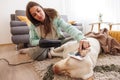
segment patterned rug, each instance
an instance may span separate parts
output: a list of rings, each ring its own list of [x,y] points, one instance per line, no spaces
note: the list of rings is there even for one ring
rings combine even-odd
[[[120,60],[120,56],[106,55],[100,55],[98,59],[96,67],[94,69],[95,74],[94,72],[94,74],[95,80],[120,80],[120,62],[119,58]],[[60,58],[52,58],[54,59],[49,59],[42,61],[37,61],[33,63],[34,70],[36,71],[38,75],[40,80],[76,80],[74,79],[73,79],[67,76],[61,75],[54,75],[52,71],[50,69],[52,65],[50,64],[53,64],[58,61],[62,59]],[[79,80],[81,79],[76,79]]]

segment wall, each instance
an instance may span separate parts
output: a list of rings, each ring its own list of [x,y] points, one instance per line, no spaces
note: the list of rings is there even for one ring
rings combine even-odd
[[[110,22],[117,23],[119,22],[120,24],[120,0],[66,0],[66,4],[67,8],[66,11],[67,9],[67,13],[69,16],[69,20],[74,20],[80,22],[82,22],[84,26],[84,32],[86,32],[90,31],[90,27],[91,28],[89,25],[89,24],[95,22],[93,23],[98,22],[98,17],[100,12],[101,14],[102,12],[103,16],[102,18],[104,22]],[[117,27],[114,27],[114,30],[120,30],[120,25],[119,27],[115,26]]]
[[[0,13],[0,17],[1,15],[0,20],[0,38],[1,36],[0,40],[0,44],[3,44],[12,43],[11,40],[10,25],[10,14],[16,12],[14,11],[18,9],[25,10],[26,6],[26,4],[30,1],[32,1],[30,0],[1,0],[0,3],[0,11],[1,9]],[[44,7],[49,7],[57,9],[60,14],[65,14],[65,11],[63,7],[64,7],[63,2],[64,4],[64,0],[32,0],[33,1],[38,2]]]

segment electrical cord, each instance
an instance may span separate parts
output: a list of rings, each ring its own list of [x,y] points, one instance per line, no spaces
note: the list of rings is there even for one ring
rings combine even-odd
[[[35,61],[35,60],[28,61],[15,64],[11,64],[8,60],[4,58],[0,58],[0,61],[3,60],[8,63],[9,66],[16,66],[24,64],[31,63]]]
[[[0,58],[0,61],[3,60],[8,63],[9,66],[16,66],[24,64],[31,63],[37,60],[37,62],[38,60],[39,62],[38,57],[40,57],[42,54],[46,49],[42,51],[41,54],[37,56],[34,60],[23,62],[15,64],[11,64],[8,60],[4,58]]]

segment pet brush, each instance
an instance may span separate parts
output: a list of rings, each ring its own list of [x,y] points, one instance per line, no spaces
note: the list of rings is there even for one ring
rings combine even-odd
[[[75,59],[79,60],[83,60],[85,58],[81,56],[79,52],[74,53],[72,52],[68,54],[69,56]]]

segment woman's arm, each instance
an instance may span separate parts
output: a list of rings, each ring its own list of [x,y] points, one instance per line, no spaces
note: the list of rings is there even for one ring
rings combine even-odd
[[[57,22],[58,27],[61,27],[62,28],[69,34],[78,41],[79,41],[84,38],[85,38],[84,34],[79,30],[73,26],[67,23],[61,18],[56,18],[58,19]]]
[[[73,26],[65,22],[63,19],[59,18],[58,19],[57,23],[59,28],[60,26],[62,28],[69,34],[79,42],[79,46],[78,51],[79,52],[81,53],[82,51],[88,49],[90,46],[89,42],[86,40],[84,34],[79,30]]]
[[[30,38],[30,43],[32,46],[36,46],[39,45],[39,41],[40,39],[37,34],[35,30],[35,26],[32,24],[31,24],[29,33],[30,37],[29,40]]]

